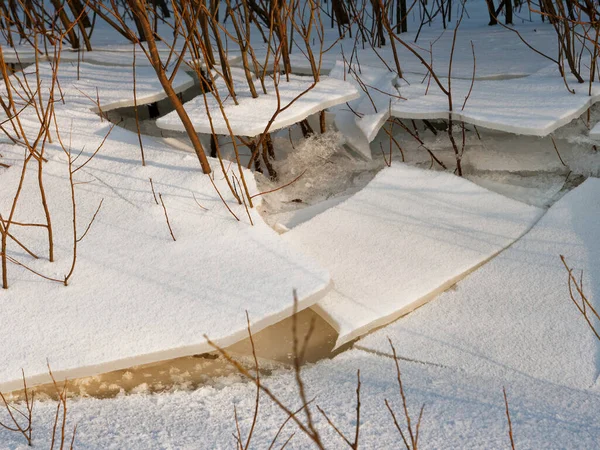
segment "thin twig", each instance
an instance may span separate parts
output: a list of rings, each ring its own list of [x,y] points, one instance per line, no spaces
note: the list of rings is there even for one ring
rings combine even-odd
[[[159,197],[164,213],[171,237],[172,237],[173,241],[176,241],[169,219],[166,207],[163,200],[162,195],[163,194],[159,193]]]
[[[505,410],[509,431],[509,437],[511,445],[511,450],[515,450],[515,445],[513,436],[513,432],[511,419],[509,410],[509,406],[506,391],[506,390],[503,386],[503,391],[505,406]]]

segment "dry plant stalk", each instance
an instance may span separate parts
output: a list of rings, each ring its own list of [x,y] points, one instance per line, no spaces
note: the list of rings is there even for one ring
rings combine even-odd
[[[360,378],[360,370],[357,370],[357,383],[356,394],[357,398],[356,403],[356,422],[353,441],[350,441],[332,421],[322,409],[318,405],[317,408],[325,418],[329,424],[344,441],[351,449],[356,450],[358,449],[359,442],[360,428],[360,411],[361,407],[360,396],[361,383]]]
[[[509,408],[508,400],[505,387],[504,389],[503,387],[503,393],[505,405],[505,412],[507,420],[509,437],[511,445],[511,450],[515,450],[515,444],[513,434],[512,423],[510,415]]]
[[[83,163],[76,167],[74,163],[82,155],[83,148],[77,156],[73,158],[71,150],[71,144],[66,145],[62,140],[58,125],[58,121],[54,113],[55,129],[58,141],[67,159],[67,163],[69,176],[70,194],[70,198],[72,210],[72,231],[73,235],[72,254],[72,259],[71,266],[68,273],[64,277],[63,281],[64,286],[67,286],[74,272],[76,266],[78,245],[85,237],[89,231],[99,212],[103,204],[104,198],[101,199],[97,208],[90,221],[81,235],[77,232],[78,224],[77,205],[75,191],[76,182],[74,177],[76,173],[87,165],[98,153],[105,143],[116,124],[112,124],[104,138],[95,150]]]
[[[4,123],[10,122],[12,131],[0,126],[5,135],[15,144],[24,148],[24,158],[19,181],[8,216],[4,219],[0,213],[0,254],[2,269],[2,285],[3,289],[8,289],[8,261],[23,267],[32,272],[37,273],[8,255],[7,243],[9,237],[36,259],[38,258],[20,242],[14,236],[10,231],[11,226],[32,227],[45,227],[48,235],[48,258],[51,263],[54,259],[53,231],[51,218],[44,187],[43,173],[44,165],[47,161],[44,155],[46,143],[50,141],[50,134],[49,130],[54,109],[54,92],[57,85],[57,76],[60,59],[61,49],[60,44],[55,50],[54,64],[52,68],[52,77],[48,93],[48,99],[44,101],[41,94],[41,83],[39,75],[39,58],[35,58],[35,85],[31,86],[25,74],[20,75],[14,74],[9,76],[2,48],[0,48],[0,67],[6,90],[6,101],[0,98],[0,105],[8,118]],[[15,220],[16,209],[22,193],[27,172],[30,164],[37,166],[37,182],[45,219],[45,223],[20,223]],[[25,110],[33,112],[39,123],[38,131],[31,131],[21,120],[21,115]],[[20,107],[17,99],[21,99],[25,102],[24,106]],[[37,49],[37,37],[34,41]]]
[[[570,299],[584,318],[588,326],[600,342],[600,315],[588,299],[586,294],[583,291],[583,272],[578,282],[573,273],[573,269],[568,266],[564,256],[560,255],[561,260],[568,274],[568,286]]]
[[[295,290],[294,295],[293,336],[294,371],[297,388],[302,405],[298,410],[291,410],[267,387],[261,383],[258,373],[258,362],[254,342],[251,331],[249,318],[247,322],[250,341],[255,362],[256,375],[252,374],[249,370],[231,356],[227,351],[210,340],[208,336],[204,336],[208,343],[243,375],[256,384],[257,388],[257,394],[251,431],[253,430],[258,418],[258,412],[259,392],[266,394],[287,416],[286,420],[281,425],[270,446],[272,448],[288,421],[292,420],[317,448],[325,449],[320,435],[316,429],[312,416],[308,406],[313,400],[307,400],[306,391],[301,375],[301,362],[304,358],[308,342],[314,329],[314,320],[300,347],[297,332],[297,310],[298,302]],[[246,448],[249,442],[247,438],[246,447],[242,445],[239,433],[234,435],[238,448]],[[305,413],[305,422],[297,416],[303,409]],[[284,447],[292,439],[293,433],[285,443]],[[250,432],[248,438],[252,437]]]
[[[191,142],[202,169],[205,174],[211,173],[211,168],[202,145],[196,132],[189,116],[185,110],[181,100],[177,95],[173,86],[173,79],[176,72],[175,69],[170,77],[167,74],[167,70],[161,59],[156,43],[155,35],[152,29],[148,5],[145,0],[126,0],[136,20],[139,25],[148,48],[144,47],[138,38],[137,42],[154,69],[166,95],[175,109],[182,123]],[[185,50],[179,56],[178,58],[181,62],[185,56]],[[129,30],[130,35],[134,33]]]
[[[67,403],[67,389],[68,381],[65,379],[62,387],[59,386],[52,372],[49,362],[47,364],[49,374],[55,389],[58,399],[51,440],[50,450],[54,450],[55,444],[58,450],[64,450],[67,443],[67,433],[66,429],[68,412]],[[73,450],[77,428],[77,424],[75,424],[73,430],[69,446],[69,450]]]
[[[34,404],[35,391],[28,389],[23,369],[22,371],[23,386],[25,401],[25,412],[8,403],[4,395],[0,391],[0,397],[9,416],[12,423],[12,425],[7,425],[1,422],[0,421],[0,426],[9,431],[21,433],[27,442],[28,446],[32,446],[32,415]],[[20,422],[22,422],[16,418],[20,416],[23,418],[24,424],[23,426]]]
[[[421,407],[416,426],[413,428],[411,417],[408,410],[407,401],[403,385],[399,364],[399,360],[397,356],[396,350],[391,340],[388,338],[393,354],[393,358],[395,362],[397,378],[400,396],[402,401],[404,420],[405,418],[408,435],[406,435],[406,431],[403,431],[391,406],[387,399],[385,399],[386,406],[392,417],[395,426],[398,431],[407,450],[418,450],[419,432],[425,404]]]
[[[163,209],[167,225],[171,236],[174,242],[175,241],[176,241],[169,219],[169,218],[165,204],[161,193],[159,193],[159,199]]]

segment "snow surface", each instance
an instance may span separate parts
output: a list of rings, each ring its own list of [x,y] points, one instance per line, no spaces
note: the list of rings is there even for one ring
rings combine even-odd
[[[549,66],[525,78],[496,80],[476,80],[469,96],[472,81],[463,79],[452,80],[451,86],[453,102],[452,111],[449,110],[448,98],[434,81],[419,83],[416,79],[410,84],[402,84],[399,90],[402,98],[392,102],[389,116],[406,119],[450,119],[510,133],[538,136],[545,136],[579,116],[587,109],[600,99],[600,88],[595,83],[592,87],[592,96],[588,95],[588,84],[579,85],[572,76],[566,77],[575,94],[568,92],[556,66]],[[385,121],[375,115],[371,119],[367,117],[363,118],[365,125],[361,128],[370,142]],[[441,78],[443,86],[448,89],[447,79]],[[463,104],[468,95],[468,99],[463,110]]]
[[[84,63],[79,63],[79,77],[73,74],[77,67],[75,63],[68,63],[62,71],[62,76],[69,78],[73,86],[71,102],[83,103],[87,102],[93,111],[99,113],[101,108],[103,112],[123,107],[134,106],[133,85],[133,74],[132,67],[113,67]],[[165,98],[165,94],[153,68],[149,67],[136,67],[136,101],[138,105],[148,104]],[[182,92],[194,85],[194,80],[184,72],[179,70],[173,80],[173,88],[177,94]],[[49,77],[49,66],[45,64],[40,68],[40,72]],[[100,108],[93,103],[98,97],[100,101]],[[76,105],[72,104],[66,106],[72,108]],[[92,97],[91,101],[87,96]]]
[[[434,301],[388,327],[362,339],[358,344],[362,348],[387,352],[387,336],[396,343],[400,356],[452,367],[471,373],[505,376],[519,374],[533,379],[586,389],[595,384],[599,373],[599,343],[569,298],[567,273],[560,259],[563,254],[577,278],[583,270],[584,290],[592,304],[596,304],[600,285],[600,199],[600,180],[591,178],[557,202],[529,233],[501,254]]]
[[[219,77],[215,80],[216,88],[223,101],[224,113],[220,109],[216,96],[211,93],[201,95],[186,103],[185,108],[197,132],[211,134],[213,129],[216,134],[229,135],[230,132],[223,114],[225,114],[233,135],[253,137],[264,132],[278,109],[278,103],[275,84],[272,78],[266,77],[267,94],[263,94],[262,88],[259,80],[254,80],[258,98],[252,98],[245,76],[241,69],[232,69],[238,106],[234,103],[223,79]],[[290,80],[286,81],[283,75],[279,81],[278,86],[280,97],[279,106],[282,110],[270,124],[269,133],[299,122],[311,115],[325,109],[357,98],[360,94],[350,83],[332,78],[323,77],[315,84],[312,77],[290,75]],[[162,128],[171,130],[184,131],[183,126],[176,113],[173,112],[157,120],[157,125]],[[210,113],[210,119],[207,113],[206,100]]]
[[[31,385],[48,381],[47,359],[57,377],[77,377],[212,350],[203,337],[205,333],[221,345],[228,345],[247,336],[244,310],[248,310],[255,332],[292,314],[292,290],[297,289],[301,308],[309,307],[329,284],[329,274],[310,259],[285,244],[254,210],[249,211],[255,226],[251,226],[245,208],[235,203],[216,161],[211,159],[216,187],[241,221],[237,222],[226,209],[208,176],[202,175],[196,156],[172,150],[159,140],[144,137],[145,167],[141,165],[138,136],[116,126],[102,150],[75,175],[78,225],[78,236],[82,235],[102,199],[103,204],[88,234],[78,245],[76,270],[68,287],[41,279],[20,267],[9,266],[9,289],[0,291],[4,318],[0,333],[0,348],[5,362],[0,369],[0,390],[18,389],[22,367]],[[79,166],[93,154],[110,127],[88,108],[93,105],[76,87],[98,83],[109,105],[111,100],[132,97],[121,77],[110,75],[124,70],[81,65],[79,82],[75,65],[63,64],[59,77],[65,102],[54,105],[62,140],[70,145],[74,156],[82,152],[75,165]],[[22,250],[11,243],[10,255],[49,277],[63,279],[72,262],[72,216],[66,156],[55,144],[47,145],[44,179],[54,228],[56,263],[29,258]],[[30,165],[15,217],[19,222],[40,222],[43,218],[38,194],[36,168]],[[8,211],[19,179],[22,150],[4,144],[1,154],[13,166],[1,173],[0,211]],[[42,256],[46,255],[47,241],[41,229],[12,226],[11,232]],[[162,195],[177,242],[171,239],[162,207],[155,203],[149,178],[153,180],[156,195]],[[37,130],[33,112],[23,112],[23,123],[32,132]],[[244,170],[250,193],[258,192],[251,172]],[[39,68],[44,85],[48,84],[49,66]],[[141,83],[147,93],[155,83]]]
[[[455,448],[465,449],[510,448],[502,388],[506,387],[516,449],[596,449],[600,434],[597,412],[600,408],[600,396],[597,392],[566,387],[539,380],[476,376],[447,368],[400,360],[402,377],[412,420],[416,422],[421,406],[425,403],[418,448],[428,449]],[[246,438],[251,427],[254,404],[255,386],[249,383],[240,383],[236,376],[220,380],[221,387],[205,387],[192,392],[182,391],[166,394],[125,396],[109,400],[86,398],[68,401],[67,438],[77,422],[75,448],[85,450],[103,450],[109,448],[140,450],[166,449],[231,448],[235,445],[236,428],[233,409],[235,405],[242,434]],[[322,408],[336,425],[352,440],[354,436],[356,395],[356,370],[361,369],[361,421],[359,448],[374,449],[403,447],[402,440],[385,405],[387,398],[405,430],[393,359],[352,349],[331,360],[325,360],[303,370],[302,375],[311,404],[313,421],[327,448],[344,448],[345,444],[316,409],[316,405]],[[250,448],[268,448],[287,416],[263,395]],[[289,409],[295,410],[301,406],[291,371],[277,371],[261,379]],[[34,448],[49,448],[55,412],[55,402],[36,402],[35,409]],[[314,447],[307,438],[290,420],[279,436],[273,448],[280,448],[291,435],[295,433],[286,448],[302,449]],[[0,449],[27,449],[23,437],[0,428]]]
[[[493,256],[523,234],[540,216],[541,210],[503,197],[450,174],[423,170],[399,164],[384,169],[362,190],[349,199],[284,234],[283,238],[314,257],[331,272],[335,288],[314,307],[339,333],[337,347],[412,310],[430,299],[432,294],[452,284],[466,273]]]
[[[473,56],[471,42],[473,43],[476,59],[475,78],[481,80],[493,80],[524,77],[534,73],[548,65],[548,59],[529,49],[519,38],[515,32],[499,26],[491,27],[487,26],[489,18],[485,2],[477,1],[466,5],[470,17],[463,20],[457,33],[455,48],[452,63],[453,69],[452,77],[471,80],[473,73]],[[426,25],[415,42],[416,32],[420,24],[411,13],[409,19],[407,32],[398,36],[426,61],[433,64],[434,71],[447,76],[453,37],[453,32],[456,22],[452,21],[446,30],[442,29],[439,14],[434,26]],[[396,71],[393,53],[390,45],[373,49],[362,43],[359,31],[354,36],[341,39],[334,46],[330,44],[339,38],[337,30],[326,29],[327,41],[331,47],[328,52],[322,55],[322,71],[332,70],[342,55],[350,63],[383,68],[384,64]],[[514,27],[529,44],[544,54],[553,56],[557,54],[556,35],[551,25],[539,23],[529,23],[519,20]],[[403,75],[411,74],[426,75],[427,70],[417,57],[400,43],[396,43],[396,48]],[[291,55],[292,72],[310,74],[311,70],[308,59],[301,53],[294,50]],[[265,50],[260,48],[261,43],[256,42],[255,49],[259,60],[264,60]],[[312,47],[314,54],[319,54],[320,46],[317,41]],[[235,64],[241,67],[241,61],[237,60]],[[420,5],[416,3],[413,14]]]
[[[600,123],[599,121],[589,132],[589,137],[596,140],[600,140]]]

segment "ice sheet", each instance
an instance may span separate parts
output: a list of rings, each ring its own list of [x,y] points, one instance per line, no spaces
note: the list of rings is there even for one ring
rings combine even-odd
[[[434,301],[408,316],[360,341],[358,345],[371,350],[386,351],[388,336],[396,342],[401,356],[453,367],[472,373],[495,374],[505,377],[520,375],[570,386],[589,387],[595,383],[598,375],[598,342],[570,299],[567,273],[559,257],[563,254],[578,280],[583,270],[584,290],[592,304],[596,305],[600,284],[600,238],[599,204],[600,180],[591,178],[557,202],[529,233],[500,255]]]
[[[387,118],[387,113],[390,106],[390,101],[396,100],[398,93],[395,84],[398,75],[386,69],[353,64],[355,65],[349,66],[343,61],[338,61],[330,73],[330,77],[347,81],[351,84],[361,93],[360,97],[344,105],[337,106],[331,110],[335,115],[335,124],[339,131],[343,133],[346,138],[347,145],[368,159],[372,158],[369,143],[373,140],[374,136],[365,135],[362,131],[363,116],[367,116],[368,120],[371,116]],[[378,130],[383,124],[379,124]]]
[[[353,339],[406,313],[428,300],[433,293],[449,285],[510,244],[527,230],[542,213],[539,209],[503,197],[450,174],[423,170],[395,163],[391,168],[385,168],[361,191],[349,199],[284,234],[283,238],[314,257],[331,272],[335,288],[314,307],[339,331],[338,346]]]
[[[400,87],[400,94],[403,98],[392,103],[390,116],[408,119],[447,119],[451,116],[454,120],[511,133],[536,136],[545,136],[579,116],[600,98],[600,88],[595,83],[592,87],[592,96],[588,95],[588,84],[578,84],[571,75],[566,78],[575,95],[566,90],[565,84],[556,67],[552,66],[541,70],[528,77],[516,79],[475,81],[470,96],[471,80],[458,79],[451,82],[453,102],[452,113],[449,109],[448,98],[432,79],[428,89],[427,82],[421,83],[414,79],[410,85],[406,84]],[[367,137],[374,136],[382,123],[381,118],[375,115],[370,120],[364,117],[365,125],[363,131]],[[447,90],[447,79],[441,78],[442,83]],[[468,95],[468,99],[463,109],[464,102]]]
[[[312,77],[291,75],[288,83],[282,75],[278,86],[281,110],[269,126],[270,132],[298,123],[310,115],[325,109],[358,98],[358,92],[350,83],[332,78],[322,77],[315,85]],[[224,111],[233,135],[253,137],[262,134],[271,121],[278,108],[278,102],[273,79],[266,77],[267,95],[263,94],[260,82],[255,79],[254,84],[259,95],[256,99],[252,97],[243,72],[238,69],[233,69],[235,89],[239,104],[235,105],[222,78],[218,77],[215,82],[219,93],[223,101]],[[213,128],[216,134],[229,135],[229,129],[214,95],[207,92],[206,97],[212,123],[212,129],[205,103],[205,97],[201,95],[186,103],[185,107],[197,132],[210,134]],[[172,112],[156,121],[159,127],[183,132],[183,126],[176,113]]]

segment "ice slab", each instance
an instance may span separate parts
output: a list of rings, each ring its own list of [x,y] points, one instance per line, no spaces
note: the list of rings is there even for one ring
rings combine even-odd
[[[434,301],[410,315],[360,341],[358,345],[371,350],[386,351],[388,336],[396,343],[400,356],[458,368],[471,373],[494,374],[504,377],[519,375],[571,386],[588,387],[595,383],[598,375],[598,342],[570,299],[567,272],[560,259],[563,254],[578,279],[583,270],[584,290],[591,302],[597,306],[600,287],[600,199],[600,180],[591,178],[557,202],[529,233],[504,252]]]
[[[339,333],[338,346],[347,342],[410,311],[430,299],[432,294],[448,286],[510,244],[527,230],[541,214],[541,210],[495,194],[468,181],[446,173],[423,170],[399,164],[384,169],[362,190],[346,201],[320,214],[283,235],[284,239],[316,258],[331,272],[334,289],[314,307]]]
[[[516,33],[500,26],[494,27],[486,26],[489,19],[484,5],[483,14],[478,17],[463,21],[457,34],[453,59],[453,77],[471,80],[473,73],[472,41],[476,57],[475,79],[504,79],[521,77],[530,75],[547,66],[548,59],[532,51],[521,41]],[[401,39],[428,62],[432,62],[436,73],[445,75],[448,73],[455,21],[448,23],[448,29],[444,30],[440,25],[422,28],[417,41],[415,41],[420,25],[417,14],[417,22],[408,26],[408,33],[402,33]],[[372,48],[361,45],[360,32],[353,36],[338,40],[334,47],[322,56],[322,71],[331,70],[341,56],[365,66],[384,67],[384,64],[396,71],[394,55],[386,35],[386,46]],[[515,28],[528,43],[541,52],[547,55],[557,55],[556,34],[551,25],[539,23],[519,23]],[[403,75],[410,74],[427,75],[427,69],[414,54],[399,43],[396,44],[397,53]],[[291,57],[292,72],[299,74],[311,74],[310,60],[301,52],[293,51]],[[265,59],[265,50],[255,47],[259,61]],[[317,55],[321,45],[315,43],[313,50]],[[480,5],[472,4],[469,8],[469,14]],[[331,42],[339,37],[336,32]],[[237,65],[241,67],[241,61],[236,61]]]
[[[315,84],[312,77],[291,75],[288,82],[283,75],[278,84],[281,111],[269,126],[270,132],[295,124],[315,113],[328,108],[357,98],[359,93],[350,83],[333,78],[323,77]],[[215,81],[216,87],[223,101],[224,113],[234,135],[253,137],[263,133],[271,121],[278,108],[276,89],[272,78],[267,77],[265,81],[268,94],[264,94],[259,80],[254,80],[258,98],[252,98],[245,76],[241,69],[232,69],[238,103],[236,106],[222,78],[218,77]],[[213,128],[216,134],[229,135],[229,129],[214,94],[208,92],[205,96],[201,95],[186,103],[185,107],[197,132],[210,134]],[[176,113],[173,112],[157,120],[157,125],[162,128],[179,131],[185,131]],[[208,105],[212,127],[210,122],[205,99]]]
[[[397,74],[385,69],[360,65],[349,66],[343,61],[337,61],[329,76],[333,78],[344,80],[350,83],[361,93],[360,97],[344,105],[337,106],[331,110],[335,115],[335,124],[337,128],[346,138],[346,144],[351,148],[368,159],[372,157],[369,144],[374,138],[362,132],[361,126],[364,115],[369,119],[373,117],[382,117],[384,121],[388,117],[387,113],[390,106],[390,101],[397,98],[398,92],[395,86]],[[376,129],[378,131],[382,124]]]
[[[0,391],[19,388],[22,367],[32,385],[48,381],[47,359],[57,377],[78,377],[174,357],[211,351],[203,336],[207,334],[220,345],[228,345],[247,336],[244,310],[249,312],[255,332],[292,314],[292,290],[297,289],[301,309],[310,306],[329,285],[329,274],[314,261],[289,247],[265,224],[255,210],[250,210],[251,226],[245,207],[235,202],[216,161],[212,160],[216,190],[208,176],[201,173],[196,156],[171,149],[160,140],[144,137],[145,167],[141,165],[138,135],[116,126],[97,156],[75,174],[78,236],[82,235],[103,198],[102,206],[86,237],[78,244],[76,269],[69,286],[44,280],[19,266],[11,265],[8,272],[9,289],[0,291],[3,322],[0,328],[0,350],[6,359],[0,370]],[[42,258],[34,260],[11,241],[8,254],[44,275],[61,280],[71,268],[73,251],[72,210],[66,156],[57,146],[53,128],[53,144],[46,144],[44,171],[45,189],[52,217],[56,263],[47,262],[47,235],[36,227],[10,227],[16,237]],[[59,75],[65,103],[55,103],[56,120],[64,143],[69,143],[79,166],[91,156],[111,126],[89,110],[90,102],[74,87],[78,83],[76,69],[64,64]],[[20,177],[23,150],[4,144],[2,161],[13,165],[1,173],[0,212],[8,212]],[[14,219],[23,222],[40,222],[43,218],[37,186],[36,167],[30,164]],[[116,98],[124,95],[121,78],[108,76],[101,88],[109,92],[112,79]],[[171,238],[162,206],[154,199],[150,177],[157,197],[162,195],[176,242]],[[22,112],[24,127],[34,132],[36,124],[29,109]],[[243,171],[251,193],[258,192],[251,172]],[[236,220],[222,204],[220,194],[240,220]],[[87,67],[81,67],[79,82],[86,79]],[[48,83],[46,71],[40,71],[44,86]]]
[[[453,109],[450,113],[447,97],[432,79],[428,89],[426,83],[415,82],[400,86],[400,94],[403,98],[392,103],[390,115],[401,119],[441,119],[446,120],[451,117],[455,120],[510,133],[537,136],[545,136],[579,116],[600,98],[600,88],[596,83],[592,87],[592,96],[588,95],[588,84],[579,85],[572,76],[566,77],[575,95],[566,90],[565,83],[555,66],[538,71],[529,77],[509,80],[491,80],[476,81],[464,109],[462,107],[471,87],[471,80],[452,80]],[[365,136],[374,136],[381,125],[381,120],[375,116],[370,122],[370,127],[364,126]],[[447,81],[442,78],[442,82],[447,89]]]
[[[61,80],[66,78],[70,83],[72,101],[81,104],[87,104],[94,112],[107,111],[118,108],[134,106],[133,85],[133,70],[131,66],[122,66],[112,67],[87,63],[80,63],[78,70],[75,62],[61,62]],[[136,67],[136,100],[138,105],[146,104],[164,99],[166,95],[152,67]],[[180,69],[173,80],[173,87],[176,93],[182,92],[194,85],[194,80]],[[50,76],[50,67],[44,63],[40,68],[40,73]],[[100,107],[96,106],[99,98]]]

